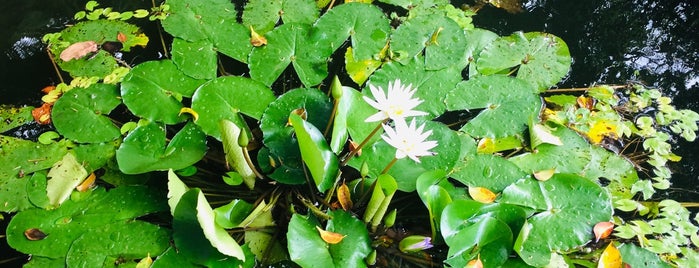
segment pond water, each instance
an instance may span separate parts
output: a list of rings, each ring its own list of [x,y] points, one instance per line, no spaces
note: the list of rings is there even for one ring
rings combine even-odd
[[[571,73],[558,87],[564,88],[583,87],[598,83],[613,84],[623,84],[630,80],[639,81],[662,90],[673,97],[677,107],[699,111],[699,38],[699,0],[593,0],[581,1],[559,0],[524,0],[524,12],[512,15],[500,9],[485,6],[473,20],[477,27],[489,29],[501,35],[507,35],[515,31],[540,31],[552,33],[566,41],[574,60]],[[3,0],[0,5],[0,104],[21,104],[38,105],[41,97],[40,88],[59,82],[40,40],[44,33],[58,31],[71,20],[72,14],[82,9],[86,0],[43,1],[39,0]],[[699,202],[699,142],[689,143],[680,141],[675,152],[684,157],[680,163],[672,166],[674,187],[668,194],[679,201]],[[145,7],[150,6],[150,1],[141,0],[119,1],[98,1],[105,6],[111,6],[119,10],[132,9],[136,6]],[[158,58],[157,51],[142,51],[141,57]],[[151,30],[147,30],[148,36],[155,37],[158,33]]]

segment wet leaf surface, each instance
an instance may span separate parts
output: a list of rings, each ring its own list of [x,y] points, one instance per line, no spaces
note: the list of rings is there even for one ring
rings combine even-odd
[[[118,106],[121,102],[117,88],[113,85],[103,84],[94,84],[87,88],[75,88],[66,93],[54,104],[52,112],[52,119],[57,131],[67,138],[77,142],[86,143],[95,143],[111,141],[121,136],[119,129],[114,124],[108,116],[111,111]]]

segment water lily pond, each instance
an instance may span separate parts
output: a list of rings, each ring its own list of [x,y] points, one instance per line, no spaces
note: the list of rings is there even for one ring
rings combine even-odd
[[[630,1],[629,5],[606,1],[561,4],[556,1],[383,1],[170,0],[162,1],[81,1],[77,3],[27,3],[13,7],[25,17],[14,23],[2,64],[5,95],[0,111],[0,199],[2,252],[12,252],[0,264],[33,267],[113,266],[136,267],[209,266],[262,267],[690,267],[699,265],[699,216],[693,211],[698,197],[693,170],[698,126],[697,91],[697,41],[686,37],[695,29],[677,30],[665,27],[696,23],[695,4],[687,2]],[[669,51],[670,40],[682,41]]]

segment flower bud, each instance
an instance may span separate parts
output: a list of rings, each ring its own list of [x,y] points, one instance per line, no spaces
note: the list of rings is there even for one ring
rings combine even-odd
[[[337,76],[334,76],[334,77],[331,84],[331,93],[334,99],[336,99],[336,100],[341,98],[343,94],[343,90],[342,85]]]
[[[406,253],[410,253],[432,248],[433,246],[431,243],[431,238],[429,237],[418,235],[413,235],[406,237],[400,241],[399,246],[400,251]]]

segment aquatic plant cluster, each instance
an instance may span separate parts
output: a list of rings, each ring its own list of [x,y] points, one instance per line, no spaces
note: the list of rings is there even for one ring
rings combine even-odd
[[[12,214],[6,233],[9,246],[31,256],[26,266],[129,266],[144,267],[294,265],[305,267],[353,267],[436,264],[451,267],[630,267],[695,266],[699,263],[697,219],[679,201],[658,199],[655,193],[669,188],[671,173],[666,162],[681,160],[672,152],[671,139],[695,140],[699,115],[691,110],[676,110],[662,91],[635,84],[574,89],[553,89],[570,70],[571,57],[564,41],[552,34],[520,31],[504,37],[471,24],[477,10],[454,6],[448,1],[362,1],[342,4],[324,0],[252,0],[237,6],[226,0],[168,0],[151,8],[120,12],[91,1],[75,15],[76,23],[44,37],[49,56],[69,80],[47,88],[40,107],[1,107],[2,133],[33,121],[54,127],[33,140],[0,135],[0,211]],[[165,58],[131,65],[121,58],[137,46],[158,46],[129,20],[146,19],[161,24],[166,36],[159,36]],[[244,75],[229,75],[223,62],[233,61],[248,67]],[[417,220],[429,229],[410,225]]]

